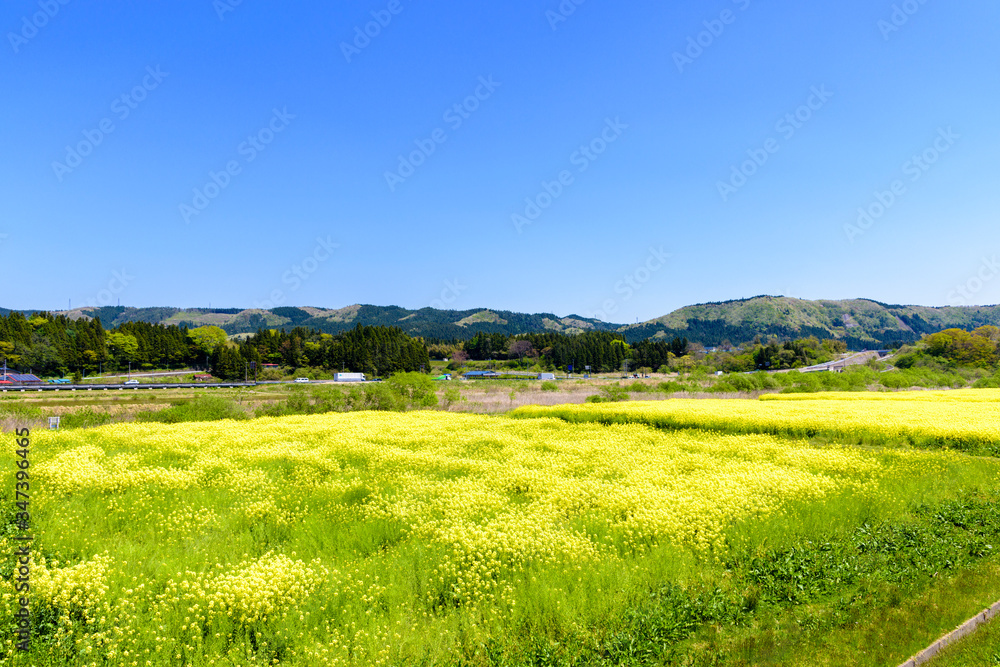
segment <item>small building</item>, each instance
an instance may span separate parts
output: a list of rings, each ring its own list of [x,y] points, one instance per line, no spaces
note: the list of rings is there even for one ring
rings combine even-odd
[[[26,374],[10,373],[8,372],[0,375],[0,381],[4,381],[8,383],[23,385],[41,385],[45,383],[38,377],[32,374]]]

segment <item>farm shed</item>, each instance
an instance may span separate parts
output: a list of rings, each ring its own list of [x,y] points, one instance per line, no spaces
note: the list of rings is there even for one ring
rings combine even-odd
[[[43,380],[32,374],[5,373],[0,376],[0,380],[8,381],[12,383],[26,385],[43,384]]]

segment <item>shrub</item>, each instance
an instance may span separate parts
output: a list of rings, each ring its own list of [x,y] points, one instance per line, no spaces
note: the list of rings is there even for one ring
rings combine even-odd
[[[445,389],[443,397],[445,409],[449,408],[452,404],[467,400],[462,396],[458,387],[451,386]]]
[[[629,390],[617,384],[603,387],[601,391],[605,402],[616,402],[627,401],[629,398]]]
[[[363,389],[353,388],[348,397],[349,409],[358,410],[389,411],[404,411],[407,406],[402,397],[389,386],[383,383],[366,384]],[[436,394],[434,397],[436,405]]]
[[[115,422],[121,419],[113,413],[96,410],[90,407],[86,407],[70,414],[65,415],[61,417],[60,424],[61,428],[91,428],[104,425]]]
[[[541,390],[551,392],[559,390],[559,385],[555,382],[550,381],[546,381],[541,384]]]
[[[743,391],[747,392],[757,390],[761,388],[756,376],[761,374],[746,375],[742,374],[731,374],[717,384],[716,387],[726,384],[732,387],[734,391]]]
[[[414,372],[395,374],[388,380],[387,384],[402,400],[410,408],[433,407],[438,404],[438,398],[436,394],[434,381],[425,374]]]
[[[157,422],[170,424],[174,423],[212,421],[226,419],[233,419],[238,420],[247,419],[248,415],[231,400],[220,396],[208,396],[200,395],[192,399],[180,402],[171,407],[161,411],[136,414],[136,420],[140,422]]]

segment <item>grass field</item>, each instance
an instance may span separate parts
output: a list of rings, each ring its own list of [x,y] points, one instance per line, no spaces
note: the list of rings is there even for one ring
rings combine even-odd
[[[431,412],[335,414],[167,425],[136,423],[32,435],[33,604],[37,627],[30,654],[16,653],[11,635],[3,634],[0,665],[527,665],[897,664],[1000,595],[1000,570],[993,555],[1000,545],[1000,460],[945,449],[921,450],[909,444],[945,441],[981,447],[997,438],[993,405],[974,392],[965,402],[949,397],[894,401],[671,401],[520,409],[511,417]],[[11,628],[15,604],[12,560],[2,563],[0,624]],[[12,481],[2,491],[6,519],[0,553],[14,553],[15,516]],[[830,416],[833,404],[852,409]]]

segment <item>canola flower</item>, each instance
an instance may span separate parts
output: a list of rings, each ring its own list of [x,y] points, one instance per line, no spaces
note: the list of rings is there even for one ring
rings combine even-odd
[[[740,433],[769,433],[799,437],[827,436],[849,444],[886,444],[907,443],[920,446],[944,446],[1000,452],[1000,390],[969,390],[950,392],[916,392],[857,394],[785,395],[762,397],[770,400],[676,400],[611,404],[591,404],[548,407],[526,406],[512,412],[513,417],[560,418],[574,423],[641,424],[663,428],[698,428]]]
[[[929,402],[952,401],[966,403],[989,403],[1000,402],[1000,389],[966,389],[947,390],[922,390],[891,392],[829,392],[770,394],[762,395],[759,400],[768,401],[834,400],[871,402],[876,401],[922,401]]]
[[[839,446],[819,447],[773,435],[657,430],[655,407],[682,405],[672,401],[652,405],[589,406],[630,424],[572,423],[556,418],[516,419],[437,412],[340,414],[177,425],[117,424],[90,430],[39,434],[34,443],[33,512],[38,529],[35,605],[50,623],[29,662],[0,645],[0,664],[28,664],[35,659],[60,664],[389,664],[402,658],[418,629],[436,628],[447,653],[460,641],[478,641],[475,622],[453,639],[448,633],[450,616],[469,609],[470,618],[495,619],[512,613],[531,572],[557,571],[584,587],[589,572],[607,563],[637,563],[656,545],[668,545],[708,560],[724,552],[726,530],[737,521],[765,520],[792,505],[815,504],[844,493],[886,502],[900,480],[931,479],[963,463],[962,456],[951,452],[875,451]],[[707,406],[694,416],[705,419],[728,404],[722,419],[740,419],[744,406],[785,408],[785,404],[704,401],[681,406]],[[0,580],[0,623],[9,622],[16,606],[12,582]]]

